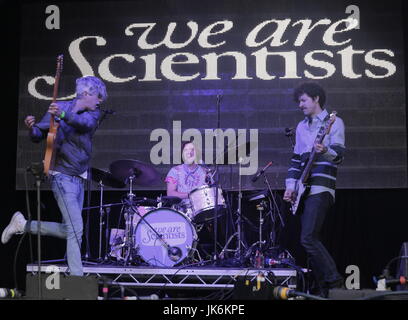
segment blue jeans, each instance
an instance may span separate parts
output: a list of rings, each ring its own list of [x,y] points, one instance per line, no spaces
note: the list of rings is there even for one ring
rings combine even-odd
[[[51,187],[62,215],[62,223],[48,222],[41,221],[40,234],[57,237],[67,240],[67,261],[71,275],[83,276],[83,269],[81,255],[81,244],[83,232],[83,227],[82,212],[84,197],[84,180],[77,176],[72,176],[61,173],[51,176]],[[38,221],[32,221],[30,226],[26,227],[27,231],[34,234],[38,233]]]
[[[332,283],[342,280],[341,276],[338,272],[334,260],[318,238],[326,215],[334,201],[332,195],[328,192],[318,193],[307,197],[304,203],[304,208],[301,217],[301,235],[300,240],[302,245],[305,249],[310,259],[312,269],[314,272],[316,279],[320,286],[326,287]]]

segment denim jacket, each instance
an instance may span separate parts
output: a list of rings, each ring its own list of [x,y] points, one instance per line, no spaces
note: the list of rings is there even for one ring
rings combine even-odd
[[[98,126],[98,122],[100,114],[99,108],[93,111],[72,112],[71,110],[75,105],[76,99],[69,101],[63,101],[57,102],[59,108],[65,112],[64,118],[60,120],[56,116],[55,120],[60,122],[55,143],[55,160],[54,165],[51,169],[68,175],[77,176],[81,175],[88,169],[91,157],[92,149],[92,138]],[[30,131],[30,137],[33,142],[39,142],[47,137],[51,115],[47,112],[39,123],[35,124]]]

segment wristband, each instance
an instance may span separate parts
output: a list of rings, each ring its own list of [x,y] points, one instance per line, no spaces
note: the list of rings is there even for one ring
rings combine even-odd
[[[61,119],[63,119],[65,116],[65,111],[62,111],[59,117]]]

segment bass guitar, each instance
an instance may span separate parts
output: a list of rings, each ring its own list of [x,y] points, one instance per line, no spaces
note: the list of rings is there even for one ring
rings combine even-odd
[[[317,155],[315,148],[313,147],[309,158],[300,178],[296,181],[295,188],[292,198],[290,210],[294,216],[299,209],[300,204],[303,202],[307,195],[310,190],[310,185],[308,184],[308,180],[314,162]],[[335,121],[337,112],[333,111],[330,115],[328,120],[320,128],[316,137],[314,144],[321,144],[326,136],[330,131],[332,126]]]

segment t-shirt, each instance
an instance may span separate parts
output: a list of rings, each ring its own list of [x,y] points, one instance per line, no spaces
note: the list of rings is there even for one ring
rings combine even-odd
[[[197,188],[201,186],[206,184],[206,173],[205,169],[201,166],[197,165],[194,169],[190,169],[188,165],[182,164],[172,168],[168,173],[165,179],[165,183],[170,183],[177,184],[177,188],[176,191],[183,193],[188,193]]]

